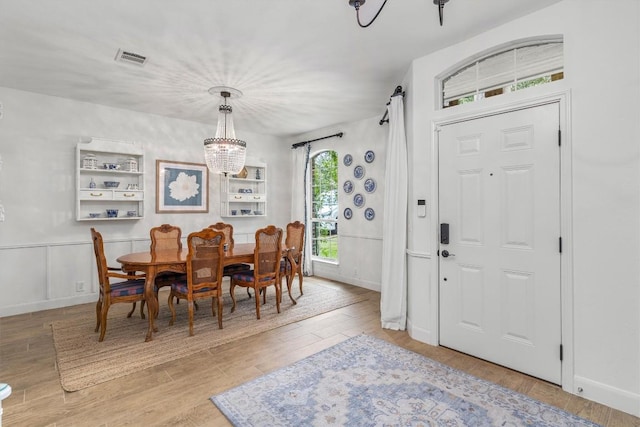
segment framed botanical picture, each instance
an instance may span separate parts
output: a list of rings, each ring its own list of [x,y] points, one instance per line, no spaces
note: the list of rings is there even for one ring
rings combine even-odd
[[[209,209],[208,193],[208,169],[205,164],[178,162],[163,160],[156,160],[156,213],[207,213]]]

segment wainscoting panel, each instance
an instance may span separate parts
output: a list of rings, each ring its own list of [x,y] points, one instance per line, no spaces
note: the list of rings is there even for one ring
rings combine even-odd
[[[96,266],[92,243],[88,241],[79,242],[49,243],[29,245],[0,247],[0,317],[20,314],[96,301],[98,288]],[[112,240],[105,239],[105,250],[108,266],[119,267],[116,258],[122,254],[148,250],[150,243],[148,238]]]
[[[9,306],[18,306],[34,300],[44,300],[47,296],[47,247],[19,247],[14,249],[0,249],[0,269],[1,273],[0,288],[0,309]]]
[[[434,330],[437,320],[437,314],[430,308],[434,306],[433,301],[438,295],[432,295],[431,276],[432,278],[432,256],[430,253],[407,250],[407,269],[408,287],[407,296],[408,300],[407,307],[407,329],[411,337],[419,341],[433,345],[437,345],[437,334]]]

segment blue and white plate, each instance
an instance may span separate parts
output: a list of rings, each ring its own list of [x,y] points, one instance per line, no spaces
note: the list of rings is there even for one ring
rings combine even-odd
[[[352,164],[353,158],[351,154],[346,154],[343,159],[343,162],[345,166],[349,166]]]
[[[344,217],[348,220],[352,218],[352,210],[349,208],[345,208],[343,213]]]
[[[365,203],[365,199],[363,195],[359,193],[358,193],[354,195],[353,201],[355,206],[359,208],[363,207]]]
[[[364,187],[366,192],[371,193],[375,192],[375,191],[377,187],[376,181],[372,178],[367,178],[364,183]]]
[[[374,219],[375,215],[375,213],[373,209],[372,208],[368,208],[364,211],[364,215],[366,219],[370,221]]]
[[[345,193],[350,194],[353,190],[354,189],[353,182],[350,180],[346,180],[343,185],[343,189]]]
[[[365,169],[363,166],[359,165],[354,168],[354,177],[357,179],[361,179],[364,177],[365,173]]]
[[[370,150],[366,152],[364,158],[367,163],[371,163],[374,161],[375,157],[375,153],[371,150]]]

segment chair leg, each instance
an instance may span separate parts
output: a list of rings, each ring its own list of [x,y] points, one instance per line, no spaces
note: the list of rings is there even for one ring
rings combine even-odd
[[[146,300],[142,300],[141,302],[140,313],[141,319],[145,319],[146,317],[144,313],[144,309],[146,302]]]
[[[194,335],[193,326],[193,311],[194,313],[193,301],[188,301],[188,305],[189,323],[189,336],[193,336]]]
[[[218,321],[219,329],[223,329],[222,320],[223,302],[223,298],[221,294],[220,296],[216,297],[217,302],[218,306],[218,313],[217,318],[218,316]]]
[[[253,297],[252,296],[250,292],[250,288],[246,288],[247,292],[249,298]]]
[[[299,284],[300,294],[303,295],[303,274],[301,270],[301,268],[298,268],[297,272],[299,280]],[[292,278],[293,280],[293,277]]]
[[[282,297],[282,291],[281,282],[277,282],[275,283],[276,293],[276,300],[277,312],[280,313],[280,301]]]
[[[235,310],[236,306],[236,301],[234,291],[236,285],[235,284],[233,280],[232,280],[230,284],[230,293],[232,300],[232,305],[231,312],[232,314]]]
[[[101,322],[99,342],[102,342],[106,333],[107,323],[107,315],[109,307],[106,303],[103,303],[101,311]]]
[[[131,311],[127,314],[127,318],[130,318],[135,310],[136,306],[136,302],[133,302],[133,305]]]
[[[96,327],[94,331],[94,332],[98,332],[101,324],[101,313],[102,301],[103,300],[99,299],[96,304]]]
[[[260,319],[260,301],[259,292],[260,292],[258,288],[254,287],[255,300],[256,304],[256,311],[257,319]],[[266,296],[266,291],[265,294]]]
[[[292,269],[291,273],[286,275],[286,280],[288,292],[291,301],[295,306],[298,302],[293,298],[291,290],[295,272]],[[281,286],[281,281],[280,283],[280,288]]]
[[[176,312],[174,307],[173,302],[174,295],[172,290],[169,296],[168,301],[168,306],[171,312],[171,318],[169,322],[169,326],[171,326],[174,324],[176,316]]]

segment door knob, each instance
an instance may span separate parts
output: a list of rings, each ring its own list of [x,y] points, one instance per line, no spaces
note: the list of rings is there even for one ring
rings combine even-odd
[[[454,257],[455,255],[456,254],[452,254],[447,250],[443,250],[441,253],[442,257],[445,258],[450,257]]]

